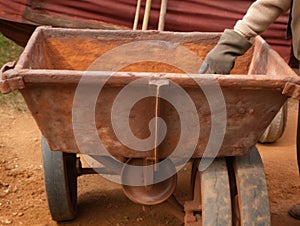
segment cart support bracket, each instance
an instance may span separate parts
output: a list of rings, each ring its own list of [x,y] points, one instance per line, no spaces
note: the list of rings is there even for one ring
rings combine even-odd
[[[287,82],[285,85],[283,90],[282,93],[283,94],[298,100],[300,100],[300,85],[290,82]]]
[[[9,62],[2,67],[0,71],[0,91],[4,94],[6,94],[18,89],[22,89],[25,88],[25,85],[22,77],[21,76],[17,76],[17,74],[13,68],[15,67],[15,62]]]
[[[12,78],[5,80],[0,79],[0,89],[3,94],[6,94],[12,92],[12,91],[21,89],[25,88],[24,82],[22,77],[15,77],[13,78]]]

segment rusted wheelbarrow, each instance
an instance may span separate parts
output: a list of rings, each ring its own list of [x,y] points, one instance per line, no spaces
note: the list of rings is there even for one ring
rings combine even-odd
[[[267,189],[262,161],[255,145],[269,124],[289,97],[299,98],[299,88],[300,80],[279,56],[262,38],[257,37],[252,48],[243,56],[238,59],[231,75],[199,75],[198,71],[205,56],[220,38],[220,33],[182,33],[147,31],[106,31],[67,29],[40,27],[34,33],[16,65],[12,67],[7,66],[2,69],[1,89],[4,94],[19,89],[42,133],[42,147],[46,189],[50,211],[53,219],[57,221],[71,220],[76,216],[77,204],[77,176],[88,173],[110,174],[107,178],[122,184],[124,192],[130,200],[145,205],[157,205],[166,202],[173,213],[187,225],[250,225],[270,225],[270,215]],[[192,163],[191,177],[192,199],[180,204],[172,194],[176,186],[177,172],[188,162]],[[86,162],[93,166],[91,159],[97,164],[92,168],[82,168],[79,156],[87,156]]]

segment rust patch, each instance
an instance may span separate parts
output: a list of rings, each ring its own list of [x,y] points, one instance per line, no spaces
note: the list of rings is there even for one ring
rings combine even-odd
[[[31,112],[43,134],[47,139],[52,150],[75,153],[79,152],[73,132],[72,123],[72,104],[77,85],[83,73],[96,58],[107,51],[122,44],[138,40],[161,40],[176,43],[174,49],[178,46],[183,46],[188,48],[201,58],[214,46],[220,34],[163,32],[101,31],[44,28],[40,28],[38,38],[32,40],[29,47],[19,62],[26,88],[21,91]],[[265,50],[269,47],[258,40],[252,49],[236,63],[236,67],[241,75],[215,75],[222,89],[227,109],[227,126],[224,140],[218,156],[232,156],[245,155],[257,141],[286,100],[286,96],[282,95],[282,91],[286,82],[291,81],[298,85],[299,77],[289,72],[290,69],[284,61],[277,60],[277,55],[273,57],[274,52]],[[200,134],[193,158],[201,158],[207,145],[211,130],[211,113],[209,104],[204,94],[191,78],[178,69],[163,63],[141,62],[119,69],[138,72],[119,72],[109,80],[101,92],[101,98],[97,100],[95,116],[97,131],[105,147],[114,157],[139,158],[153,157],[153,150],[142,152],[132,150],[124,145],[117,139],[111,124],[111,110],[114,100],[122,88],[136,79],[158,77],[169,79],[184,88],[193,101],[198,112],[200,124]],[[179,141],[181,131],[179,115],[171,104],[164,100],[160,100],[159,107],[159,114],[165,122],[168,129],[165,139],[157,148],[157,155],[159,159],[167,158],[173,151]],[[149,122],[155,115],[155,98],[144,99],[133,107],[130,114],[130,126],[133,134],[137,137],[143,139],[149,136]],[[191,63],[183,57],[174,57],[173,61],[183,61],[188,67]],[[257,59],[259,50],[267,53],[260,56],[268,59],[261,61]],[[265,72],[280,73],[275,75],[258,75],[254,72]],[[96,78],[104,72],[96,71],[91,77]],[[204,75],[201,81],[205,85],[209,84]],[[81,117],[85,117],[87,109],[85,108]],[[88,143],[93,141],[87,135],[86,139]],[[121,56],[114,56],[116,60],[122,60]],[[270,67],[276,67],[276,70],[266,70]],[[158,75],[157,71],[166,71]],[[35,57],[40,55],[42,59]],[[288,72],[281,76],[284,71]]]
[[[282,92],[282,94],[284,94],[291,97],[296,99],[299,100],[300,100],[300,85],[293,83],[287,82]]]

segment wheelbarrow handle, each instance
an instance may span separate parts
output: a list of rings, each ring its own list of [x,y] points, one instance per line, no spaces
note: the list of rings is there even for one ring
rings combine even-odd
[[[16,62],[14,61],[10,62],[8,62],[3,65],[0,70],[0,79],[4,80],[5,79],[4,74],[5,71],[12,69],[14,69],[14,68],[16,64]]]

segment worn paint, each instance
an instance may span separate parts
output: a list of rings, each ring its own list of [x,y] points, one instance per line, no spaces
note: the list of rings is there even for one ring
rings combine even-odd
[[[72,122],[72,107],[75,90],[78,83],[91,62],[106,51],[124,43],[137,40],[162,40],[186,47],[203,59],[207,53],[216,43],[220,34],[214,33],[191,33],[159,32],[149,31],[145,32],[78,30],[43,27],[37,30],[29,42],[15,68],[4,72],[1,77],[9,82],[14,78],[22,78],[25,87],[14,87],[20,89],[31,112],[52,150],[75,153],[79,152],[73,133]],[[258,36],[253,47],[247,54],[239,58],[231,75],[215,75],[222,89],[226,101],[227,113],[227,125],[224,142],[217,156],[234,156],[246,154],[255,143],[287,99],[282,93],[287,83],[300,84],[299,79],[283,60]],[[164,64],[151,65],[151,61],[129,66],[125,71],[118,72],[107,82],[102,94],[102,98],[97,101],[96,116],[96,123],[99,135],[105,146],[114,157],[141,158],[153,156],[153,151],[139,152],[132,150],[125,146],[116,139],[110,120],[111,107],[116,96],[122,87],[139,78],[157,78],[168,79],[184,88],[193,100],[198,111],[201,130],[198,144],[193,156],[198,158],[202,156],[210,136],[211,124],[210,108],[202,91],[189,76],[176,69]],[[160,115],[165,121],[168,127],[168,131],[165,139],[157,148],[157,157],[164,158],[173,151],[178,141],[180,133],[180,125],[176,111],[165,101],[160,100]],[[142,100],[132,111],[131,125],[133,133],[138,137],[143,138],[149,136],[148,123],[155,114],[155,98]],[[93,72],[87,76],[96,77],[110,73],[99,70]],[[196,75],[203,85],[210,84],[206,77]],[[181,58],[173,61],[182,61],[191,66]],[[93,142],[87,137],[85,142]],[[117,61],[119,56],[115,56]]]

